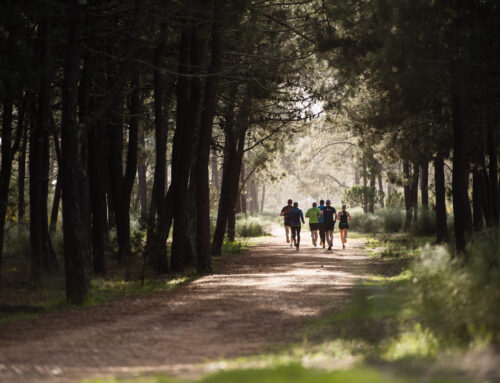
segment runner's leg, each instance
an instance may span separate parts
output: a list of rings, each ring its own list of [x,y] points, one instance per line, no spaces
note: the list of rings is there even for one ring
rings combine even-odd
[[[319,233],[322,245],[323,245],[323,249],[325,246],[325,230],[324,223],[319,223]]]

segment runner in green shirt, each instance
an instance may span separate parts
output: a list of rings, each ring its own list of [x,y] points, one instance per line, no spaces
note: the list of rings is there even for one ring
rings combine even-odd
[[[317,206],[316,202],[312,203],[312,208],[308,209],[305,216],[310,219],[309,220],[309,224],[311,232],[312,242],[312,243],[315,247],[317,245],[318,237],[318,232],[319,226],[318,219],[320,215],[320,210]]]

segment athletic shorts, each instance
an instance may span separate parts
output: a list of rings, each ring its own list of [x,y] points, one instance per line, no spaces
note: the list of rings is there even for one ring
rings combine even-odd
[[[325,231],[332,231],[334,230],[335,222],[325,222],[324,227],[325,225]]]
[[[349,227],[348,223],[339,223],[339,229],[349,229]]]
[[[289,221],[285,221],[284,224],[285,227],[290,226],[291,226],[291,222]]]
[[[318,230],[319,228],[319,223],[309,223],[309,226],[311,231]]]

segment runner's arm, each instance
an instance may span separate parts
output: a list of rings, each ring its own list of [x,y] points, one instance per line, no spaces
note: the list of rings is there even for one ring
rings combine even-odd
[[[301,210],[300,215],[301,219],[303,224],[305,224],[304,216]]]

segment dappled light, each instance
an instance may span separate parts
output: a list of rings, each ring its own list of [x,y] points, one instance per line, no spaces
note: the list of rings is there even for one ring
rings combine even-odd
[[[500,382],[500,38],[500,3],[496,0],[171,0],[85,0],[49,1],[4,0],[0,2],[0,381],[16,383],[162,383]]]

